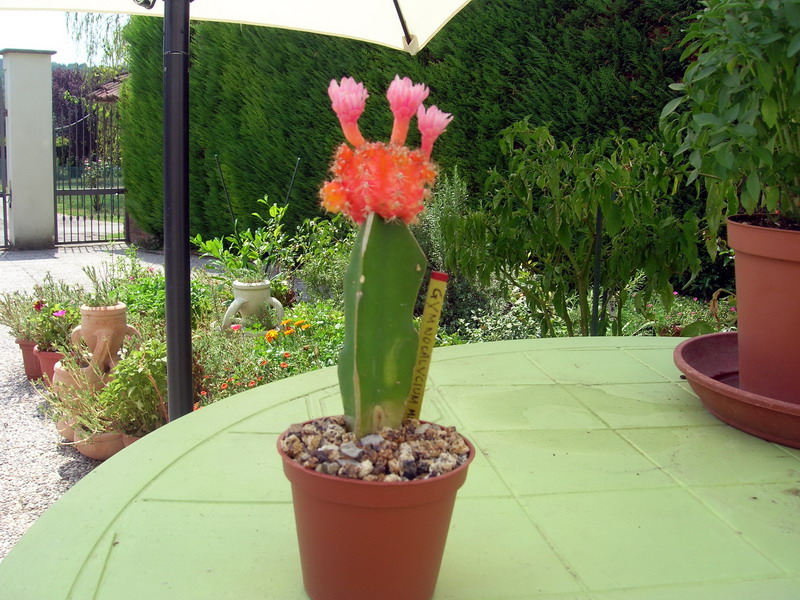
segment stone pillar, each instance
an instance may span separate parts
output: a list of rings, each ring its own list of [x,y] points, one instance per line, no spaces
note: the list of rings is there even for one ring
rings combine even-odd
[[[55,240],[55,217],[54,200],[55,192],[54,169],[52,87],[51,57],[54,51],[6,49],[0,51],[3,61],[7,117],[7,175],[11,201],[9,216],[9,242],[15,249],[32,249],[53,248]]]

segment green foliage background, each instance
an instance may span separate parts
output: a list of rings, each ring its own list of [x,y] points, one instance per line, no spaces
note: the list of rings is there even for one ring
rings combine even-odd
[[[191,232],[213,237],[233,230],[214,159],[218,155],[236,216],[242,225],[252,225],[257,200],[267,193],[272,201],[284,201],[297,157],[301,159],[286,219],[289,228],[318,213],[317,190],[326,177],[331,153],[343,138],[325,92],[330,79],[349,75],[365,82],[371,94],[361,125],[367,139],[388,139],[392,119],[383,93],[396,72],[428,84],[432,90],[428,102],[456,115],[447,132],[437,143],[435,158],[445,171],[457,166],[471,187],[478,189],[499,158],[498,137],[500,130],[531,114],[531,124],[548,124],[556,139],[584,138],[588,143],[612,130],[629,129],[629,135],[640,138],[655,130],[660,109],[672,98],[667,86],[683,73],[677,46],[682,19],[699,8],[696,0],[473,0],[415,57],[361,42],[306,33],[199,21],[192,26],[191,108]],[[131,75],[123,97],[123,157],[130,213],[147,232],[162,232],[161,150],[162,20],[139,16],[126,27]]]

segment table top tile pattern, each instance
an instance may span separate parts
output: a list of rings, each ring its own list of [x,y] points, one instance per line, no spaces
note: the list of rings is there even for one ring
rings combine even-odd
[[[456,600],[569,599],[586,600],[799,599],[800,590],[800,452],[758,439],[725,425],[706,413],[670,361],[677,340],[658,338],[574,338],[487,343],[436,349],[423,410],[424,419],[457,426],[479,449],[457,501],[435,598]],[[306,598],[301,581],[290,494],[275,447],[277,436],[291,423],[341,411],[335,369],[326,369],[250,390],[189,415],[146,437],[97,468],[45,513],[0,565],[0,599],[263,598],[286,600]]]

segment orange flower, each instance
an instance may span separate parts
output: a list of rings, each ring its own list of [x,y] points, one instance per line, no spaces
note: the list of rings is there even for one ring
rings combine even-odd
[[[228,383],[223,383],[222,385],[221,383],[220,389],[224,390],[228,388]]]
[[[258,380],[259,382],[263,380],[264,379],[263,376],[258,376],[257,378],[257,382]]]
[[[289,364],[285,362],[281,362],[279,366],[284,369],[288,368]]]
[[[252,380],[248,383],[248,387],[252,387],[251,388],[256,386],[256,381]]]
[[[267,332],[265,336],[266,340],[270,343],[277,339],[279,335],[279,333],[276,329],[272,329]]]
[[[284,352],[283,355],[283,357],[288,359],[289,358],[291,357],[291,353],[287,352]]]
[[[301,325],[306,322],[305,321],[304,319],[300,319],[300,320],[295,321],[294,326],[296,327]]]
[[[307,323],[303,325],[302,325],[301,329],[304,330],[309,329],[311,325]]]
[[[295,331],[296,330],[290,327],[287,327],[284,331],[284,335],[288,336],[289,335],[293,334]]]
[[[269,362],[265,359],[264,359],[259,362],[260,366],[266,366],[268,363]]]

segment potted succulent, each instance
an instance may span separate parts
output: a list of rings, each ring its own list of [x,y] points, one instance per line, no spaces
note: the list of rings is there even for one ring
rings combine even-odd
[[[708,243],[713,252],[719,227],[727,216],[728,243],[735,252],[735,267],[738,334],[717,334],[715,345],[738,346],[738,381],[730,380],[730,385],[756,398],[800,405],[800,304],[797,299],[800,294],[800,76],[800,6],[795,2],[776,2],[761,0],[709,0],[690,26],[684,40],[684,58],[693,57],[681,83],[671,86],[683,93],[665,107],[661,118],[665,134],[676,139],[692,168],[688,181],[704,183],[707,194]],[[679,347],[675,358],[682,367],[681,352]]]
[[[41,366],[33,351],[36,344],[34,340],[34,322],[37,315],[35,308],[36,299],[29,293],[16,291],[0,295],[0,324],[8,327],[22,353],[24,370],[27,378],[32,380],[42,378]]]
[[[475,449],[453,429],[406,418],[414,376],[419,336],[413,324],[413,307],[428,263],[407,226],[418,216],[437,172],[429,157],[434,140],[441,134],[452,117],[433,106],[425,110],[422,103],[429,93],[426,86],[396,77],[386,93],[395,119],[390,144],[365,141],[356,125],[369,94],[363,85],[349,78],[331,82],[328,92],[348,142],[337,149],[332,170],[335,177],[322,188],[322,206],[331,212],[342,212],[360,226],[345,280],[345,339],[339,362],[339,380],[345,415],[294,425],[280,436],[278,446],[285,472],[291,483],[305,589],[313,600],[381,598],[411,600],[433,596],[456,492],[463,483]],[[404,145],[410,120],[416,115],[422,138],[421,149],[410,149]],[[341,550],[345,546],[370,550],[369,567],[353,571],[353,554]]]
[[[231,282],[234,299],[227,309],[220,328],[227,332],[237,314],[241,315],[244,326],[257,323],[269,329],[267,307],[275,310],[275,324],[283,320],[284,310],[280,301],[272,296],[271,281],[278,271],[285,252],[286,242],[282,221],[287,209],[276,204],[269,205],[268,197],[257,200],[268,207],[268,217],[264,218],[258,213],[252,214],[263,223],[259,228],[239,230],[235,221],[235,233],[224,237],[205,240],[198,234],[190,240],[202,253],[202,257],[209,258],[208,268],[218,272],[218,276]]]

